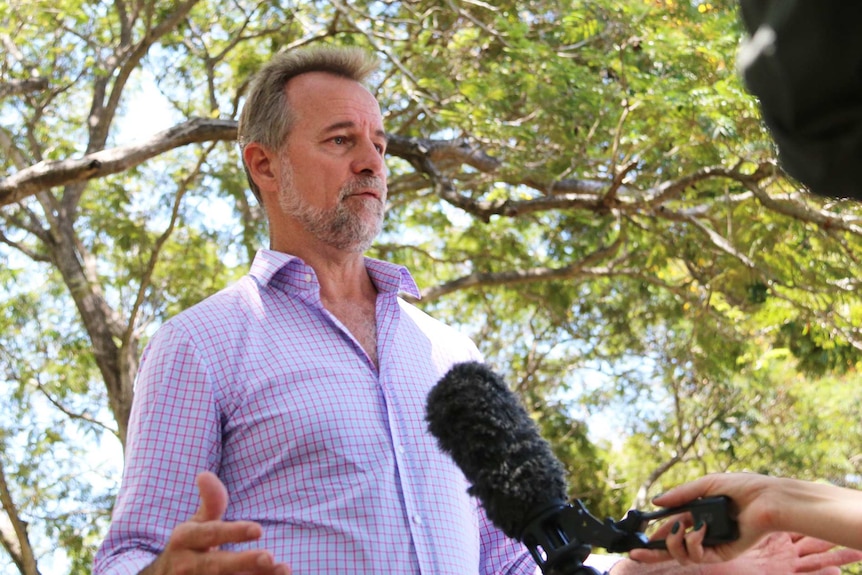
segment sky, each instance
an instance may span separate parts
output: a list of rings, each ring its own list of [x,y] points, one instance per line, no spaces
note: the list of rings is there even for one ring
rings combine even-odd
[[[117,121],[117,131],[115,135],[115,145],[119,146],[133,143],[141,139],[146,139],[158,132],[167,129],[175,124],[176,115],[170,104],[158,89],[155,79],[148,71],[138,68],[134,80],[137,85],[124,92],[132,97],[124,105],[125,112]]]

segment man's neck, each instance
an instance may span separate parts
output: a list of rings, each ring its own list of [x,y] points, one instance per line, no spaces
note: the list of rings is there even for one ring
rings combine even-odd
[[[320,287],[321,298],[325,302],[364,302],[373,301],[376,296],[376,290],[365,267],[365,258],[363,253],[340,250],[324,245],[277,245],[274,241],[271,249],[287,253],[300,258],[315,271]]]
[[[377,291],[368,273],[363,256],[356,257],[339,261],[326,260],[315,262],[304,261],[315,270],[320,286],[321,299],[325,302],[365,302],[374,301]]]

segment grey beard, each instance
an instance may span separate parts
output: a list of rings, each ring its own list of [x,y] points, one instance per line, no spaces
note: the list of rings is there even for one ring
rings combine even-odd
[[[359,213],[350,209],[343,201],[356,190],[368,188],[376,189],[381,192],[381,201],[385,196],[385,187],[378,177],[362,176],[346,184],[340,191],[337,205],[331,209],[322,209],[309,205],[303,201],[293,188],[292,174],[283,172],[282,177],[284,184],[279,194],[279,204],[283,211],[296,219],[313,235],[319,240],[336,249],[361,253],[368,249],[382,229],[384,208],[382,200],[374,222],[369,222]]]

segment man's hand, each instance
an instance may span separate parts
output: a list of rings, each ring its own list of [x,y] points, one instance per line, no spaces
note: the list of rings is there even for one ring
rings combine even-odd
[[[247,521],[226,522],[222,520],[228,501],[227,490],[217,476],[209,472],[203,472],[197,476],[197,484],[200,495],[200,505],[196,513],[186,522],[179,524],[173,531],[165,549],[154,562],[142,571],[139,575],[229,575],[240,573],[247,575],[290,575],[290,570],[285,564],[276,564],[270,552],[263,550],[252,550],[237,552],[222,551],[218,549],[223,544],[253,541],[261,538],[262,530],[259,524]]]

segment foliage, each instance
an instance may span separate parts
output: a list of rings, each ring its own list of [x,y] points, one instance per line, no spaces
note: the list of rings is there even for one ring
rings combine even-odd
[[[156,326],[240,276],[268,236],[261,212],[247,188],[232,139],[249,75],[275,52],[315,42],[361,45],[379,54],[383,66],[373,82],[390,134],[390,210],[384,234],[368,254],[408,265],[423,290],[422,308],[470,334],[523,398],[570,473],[570,491],[598,515],[619,517],[631,504],[643,505],[659,490],[708,471],[742,468],[854,485],[858,469],[862,304],[859,296],[862,249],[862,208],[849,202],[814,197],[782,174],[755,105],[734,71],[740,32],[735,2],[660,0],[401,1],[215,2],[208,0],[129,2],[0,0],[0,242],[0,402],[0,476],[15,504],[0,517],[0,539],[8,556],[0,571],[32,575],[61,563],[68,572],[85,573],[105,528],[116,488],[137,359]],[[85,452],[93,444],[117,457],[97,465]],[[134,155],[131,145],[161,145],[147,156]],[[607,437],[596,433],[601,420],[610,422]]]

